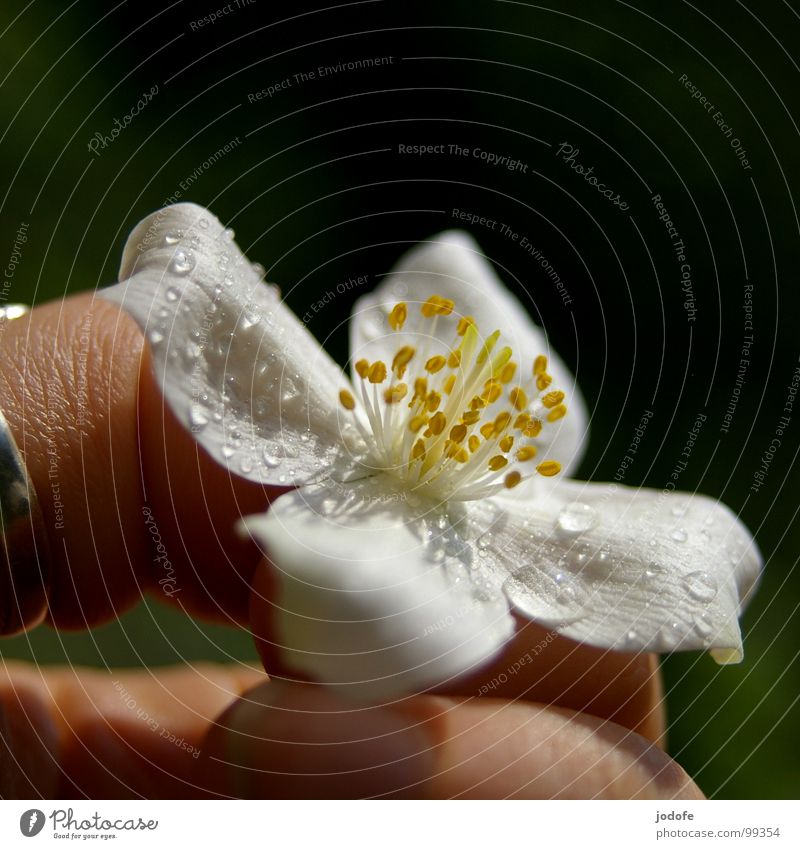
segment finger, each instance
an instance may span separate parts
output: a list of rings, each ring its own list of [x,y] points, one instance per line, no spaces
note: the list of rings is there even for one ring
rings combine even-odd
[[[665,724],[662,690],[657,658],[653,655],[619,653],[578,644],[534,623],[518,620],[518,631],[499,656],[472,674],[459,680],[442,692],[447,695],[486,698],[520,699],[559,706],[612,720],[659,744],[663,743]],[[251,626],[262,661],[273,680],[297,681],[296,673],[284,667],[279,641],[272,632],[273,567],[265,559],[255,572],[251,600]]]
[[[269,492],[230,475],[202,451],[166,409],[151,373],[142,337],[135,323],[111,304],[84,294],[35,308],[28,316],[7,323],[0,341],[0,403],[22,454],[44,515],[43,544],[47,548],[51,575],[49,618],[60,627],[85,627],[114,616],[129,606],[148,588],[190,611],[221,619],[245,620],[249,579],[258,557],[256,548],[236,537],[233,527],[237,515],[265,510]]]
[[[701,792],[675,762],[643,737],[616,724],[570,710],[521,701],[422,696],[389,706],[367,707],[338,700],[330,691],[318,686],[273,682],[250,691],[212,727],[201,757],[208,785],[220,795],[251,798],[421,797],[426,798],[702,798]]]
[[[150,670],[130,670],[109,675],[107,671],[74,668],[42,669],[16,662],[0,669],[0,798],[135,798],[189,798],[204,794],[195,777],[202,743],[214,718],[247,688],[265,680],[264,674],[246,667],[228,667],[211,664]]]

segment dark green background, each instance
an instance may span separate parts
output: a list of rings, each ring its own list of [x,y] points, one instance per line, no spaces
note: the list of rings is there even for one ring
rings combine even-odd
[[[623,3],[366,2],[305,14],[297,6],[257,1],[194,33],[189,24],[222,4],[184,2],[151,16],[135,3],[80,2],[3,3],[0,13],[0,95],[2,102],[0,258],[10,253],[18,225],[29,221],[29,237],[11,297],[36,302],[112,282],[126,233],[143,215],[161,206],[200,164],[237,135],[243,143],[202,175],[182,197],[202,203],[235,228],[241,245],[283,288],[290,305],[302,315],[316,296],[349,277],[384,274],[406,245],[452,225],[453,206],[502,220],[540,246],[567,285],[574,303],[567,309],[541,268],[509,238],[476,227],[472,230],[511,286],[523,296],[573,368],[592,410],[591,444],[580,476],[600,480],[613,476],[644,408],[655,413],[626,483],[663,487],[698,411],[708,416],[680,485],[724,499],[753,529],[768,563],[762,589],[745,616],[746,660],[741,667],[718,669],[708,657],[678,656],[664,662],[671,721],[671,750],[707,793],[724,797],[796,797],[800,791],[797,754],[800,626],[797,571],[799,407],[758,495],[747,492],[773,434],[798,357],[798,117],[800,19],[794,2]],[[87,635],[58,635],[44,630],[3,643],[3,655],[114,666],[195,658],[254,657],[247,635],[192,623],[153,603]],[[694,324],[687,323],[676,262],[649,197],[660,192],[688,248],[698,313]],[[739,369],[745,265],[754,290],[754,353],[729,434],[718,430]],[[319,65],[390,54],[393,64],[309,81],[250,104],[246,95]],[[450,143],[509,155],[529,164],[526,175],[491,167],[471,157],[398,155],[398,144]],[[559,143],[568,141],[631,206],[626,213],[612,206],[553,155]],[[684,73],[708,96],[746,149],[753,170],[745,171],[715,122],[678,82]],[[106,133],[156,83],[159,95],[98,158],[86,149],[94,132]],[[346,333],[327,312],[310,326],[342,362],[346,356]],[[336,299],[337,319],[344,319],[355,295]]]

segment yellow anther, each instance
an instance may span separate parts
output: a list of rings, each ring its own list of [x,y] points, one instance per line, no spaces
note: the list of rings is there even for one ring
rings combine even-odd
[[[463,337],[466,333],[469,327],[475,325],[475,321],[472,317],[468,316],[462,316],[459,320],[457,327],[457,335]]]
[[[553,476],[559,473],[561,469],[561,465],[558,461],[549,460],[541,463],[536,467],[536,471],[541,475],[547,477]]]
[[[528,399],[526,393],[520,387],[515,387],[509,393],[509,400],[517,411],[524,411],[528,406]]]
[[[451,429],[449,435],[450,439],[455,443],[461,443],[466,437],[468,430],[467,426],[463,424],[458,424]]]
[[[500,331],[496,330],[486,339],[476,359],[476,363],[479,365],[483,365],[487,360],[498,340],[500,335]]]
[[[462,463],[467,463],[470,459],[470,454],[466,449],[462,447],[455,453],[454,458],[457,462]]]
[[[543,405],[548,408],[552,408],[558,406],[563,401],[565,396],[562,391],[553,391],[542,396],[541,400]]]
[[[388,317],[388,322],[392,330],[398,330],[403,328],[407,318],[407,307],[406,303],[400,302],[393,307]]]
[[[385,364],[381,361],[376,361],[370,365],[367,376],[370,383],[375,384],[380,384],[386,379],[387,371]]]
[[[392,370],[400,379],[404,374],[407,366],[415,354],[415,349],[410,346],[403,346],[398,350],[393,359],[392,364]]]
[[[454,387],[457,378],[456,374],[450,374],[445,381],[443,388],[444,392],[449,395],[452,391]]]
[[[425,369],[430,373],[438,373],[446,364],[445,356],[437,355],[428,359],[425,365]]]
[[[532,370],[535,377],[546,372],[548,363],[547,357],[543,355],[540,355],[535,358]]]
[[[494,421],[494,430],[495,434],[501,433],[509,424],[511,420],[511,413],[504,411],[497,415]]]
[[[517,471],[512,471],[507,474],[504,479],[504,485],[507,489],[511,489],[515,487],[520,483],[522,478],[521,474]]]
[[[443,413],[441,411],[436,413],[430,420],[428,424],[432,435],[438,435],[442,433],[446,427],[447,421]]]
[[[447,359],[447,365],[451,368],[456,368],[460,367],[462,354],[460,349],[456,349],[451,351]]]
[[[529,445],[520,448],[516,453],[516,459],[520,462],[525,462],[531,460],[537,455],[537,446]]]
[[[531,419],[530,413],[523,412],[518,415],[514,423],[514,427],[517,429],[521,429],[530,423]]]
[[[488,422],[480,427],[480,432],[487,440],[491,438],[494,434],[494,427],[495,427],[493,422]]]
[[[550,422],[554,422],[564,417],[567,413],[567,409],[565,405],[560,404],[549,411],[546,419]]]
[[[543,391],[549,387],[552,381],[552,376],[546,373],[543,373],[536,376],[536,386],[539,391]]]
[[[435,391],[431,391],[428,395],[426,399],[426,408],[429,412],[433,413],[437,410],[441,403],[441,394]]]
[[[489,403],[493,403],[499,399],[502,394],[502,386],[498,383],[493,382],[485,388],[480,398],[485,402],[484,405],[488,405]]]
[[[473,434],[469,437],[468,441],[468,445],[470,452],[474,453],[480,446],[480,440],[478,436]]]
[[[470,403],[470,408],[473,410],[479,410],[485,408],[487,405],[487,400],[479,396],[474,396]]]
[[[387,404],[399,403],[408,394],[408,386],[404,383],[399,383],[384,390],[384,399]]]
[[[464,412],[461,418],[463,423],[470,425],[476,424],[480,420],[481,416],[481,412],[478,410],[470,410]]]
[[[365,359],[361,359],[355,363],[355,368],[356,372],[362,379],[366,379],[369,371],[369,361]]]
[[[352,394],[346,389],[342,389],[339,393],[339,399],[341,404],[346,410],[350,411],[354,409],[356,405],[355,400]]]
[[[513,362],[507,362],[502,368],[499,375],[499,380],[504,384],[510,383],[513,379],[517,368],[517,364]]]
[[[522,428],[522,435],[529,438],[535,438],[541,433],[542,427],[542,423],[539,419],[534,419]]]
[[[409,427],[412,432],[415,433],[419,432],[423,426],[425,426],[428,422],[428,417],[424,415],[416,415],[410,420]]]
[[[426,450],[424,442],[422,439],[417,439],[414,444],[411,451],[411,458],[412,462],[417,460],[424,459],[426,455]]]
[[[492,375],[502,383],[502,376],[510,362],[513,352],[510,347],[505,347],[492,359]],[[513,371],[511,375],[513,378]]]
[[[443,298],[437,295],[432,295],[421,307],[421,312],[424,317],[432,317],[437,315],[448,316],[452,313],[455,305],[453,301],[449,299]]]
[[[514,442],[514,437],[509,434],[504,437],[500,440],[498,444],[501,451],[505,453],[509,452],[513,446]]]
[[[501,455],[496,455],[489,460],[488,466],[491,471],[496,471],[502,468],[507,465],[508,461],[506,458]]]
[[[417,400],[424,401],[427,395],[427,380],[423,377],[417,377],[414,382],[414,394],[412,399],[412,403]]]

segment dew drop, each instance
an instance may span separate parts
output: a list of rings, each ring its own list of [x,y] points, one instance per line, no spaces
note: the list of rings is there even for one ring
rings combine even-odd
[[[685,516],[688,508],[684,505],[675,505],[671,510],[671,514],[676,517],[681,517]]]
[[[174,254],[169,267],[170,271],[178,275],[186,275],[194,268],[194,257],[190,252],[179,250]]]
[[[703,571],[695,571],[685,576],[683,580],[687,593],[696,600],[705,603],[711,602],[716,597],[718,590],[717,582],[714,577],[707,572]]]
[[[253,262],[251,267],[254,273],[261,279],[263,279],[265,275],[265,269],[263,265],[257,262]]]
[[[227,241],[232,242],[235,236],[235,231],[231,228],[226,228],[223,232],[223,238]]]
[[[153,330],[148,333],[148,338],[151,344],[155,346],[163,342],[164,334],[157,330]]]
[[[198,222],[200,228],[202,229],[206,229],[209,227],[209,223],[207,219],[205,218],[200,218]]]
[[[704,639],[710,637],[714,629],[713,623],[708,615],[704,613],[694,622],[694,629],[697,634]]]
[[[190,407],[188,419],[191,430],[195,432],[204,429],[209,422],[209,420],[204,410],[197,404],[192,404]]]
[[[174,286],[166,289],[165,295],[167,300],[171,302],[175,302],[180,298],[181,294],[180,289]]]
[[[681,528],[675,528],[670,534],[671,539],[677,542],[683,543],[688,539],[688,535],[685,529]]]
[[[557,529],[561,535],[574,536],[584,533],[594,527],[597,521],[597,513],[595,509],[586,503],[574,502],[562,508],[557,519]]]
[[[164,244],[167,246],[173,246],[177,244],[180,240],[180,234],[172,232],[167,232],[164,237]]]
[[[248,474],[252,471],[253,467],[253,462],[252,458],[249,454],[245,454],[240,461],[240,469],[243,474]]]
[[[222,456],[226,459],[230,459],[234,454],[236,450],[233,446],[227,444],[223,444],[221,451]]]
[[[626,635],[626,641],[629,646],[634,646],[638,644],[639,640],[639,634],[633,629],[629,629]]]

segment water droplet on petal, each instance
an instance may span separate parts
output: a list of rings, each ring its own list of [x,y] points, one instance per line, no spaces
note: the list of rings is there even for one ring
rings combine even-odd
[[[148,337],[150,344],[156,346],[163,342],[165,336],[160,331],[156,330],[149,331]]]
[[[706,639],[713,633],[714,627],[709,615],[703,612],[694,623],[694,629],[699,636]]]
[[[638,646],[639,641],[639,636],[635,629],[629,629],[626,635],[626,645],[630,647]]]
[[[180,240],[180,234],[173,232],[167,232],[164,237],[164,244],[167,246],[173,246],[177,244]]]
[[[200,218],[198,222],[200,228],[202,229],[206,229],[209,227],[209,223],[207,219],[205,218]]]
[[[167,300],[171,302],[175,302],[179,299],[181,295],[181,291],[176,287],[172,286],[167,288],[165,294]]]
[[[235,231],[231,228],[226,228],[223,232],[223,238],[227,241],[233,241],[235,235]]]
[[[685,529],[681,528],[675,528],[670,534],[671,539],[677,542],[683,543],[688,539],[688,535]]]
[[[249,454],[245,454],[240,460],[240,469],[243,474],[248,474],[252,471],[253,467],[253,462],[252,458]]]
[[[581,502],[574,502],[565,506],[560,512],[557,519],[557,529],[561,535],[574,536],[584,533],[594,527],[597,521],[597,511],[589,505]]]
[[[182,276],[187,274],[194,268],[194,256],[188,251],[179,250],[175,252],[169,266],[169,270],[174,273]]]
[[[703,571],[695,571],[685,576],[683,580],[687,593],[696,600],[705,603],[711,602],[716,596],[718,592],[718,585],[716,580],[710,573]]]
[[[688,508],[684,505],[675,505],[671,510],[671,514],[676,517],[681,517],[685,516]]]
[[[189,412],[189,424],[192,431],[200,431],[210,422],[203,408],[196,404],[191,404]]]
[[[265,269],[263,265],[257,262],[253,262],[251,267],[253,271],[259,278],[263,279],[265,275]]]
[[[227,444],[223,444],[221,451],[222,456],[226,459],[230,459],[234,454],[236,450],[233,446]]]

